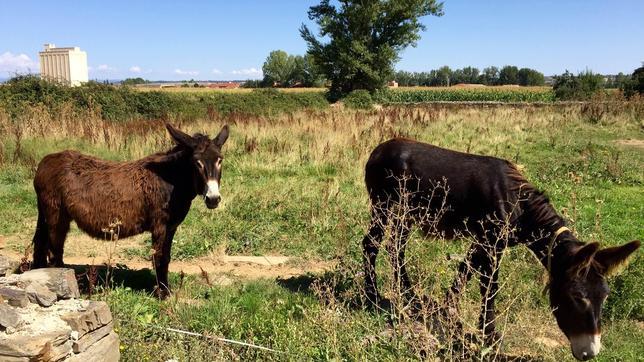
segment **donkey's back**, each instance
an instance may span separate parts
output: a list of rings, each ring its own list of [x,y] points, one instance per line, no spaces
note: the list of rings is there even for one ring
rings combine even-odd
[[[46,156],[39,164],[34,180],[34,186],[38,199],[39,212],[43,213],[48,225],[57,225],[67,219],[74,220],[81,229],[93,237],[101,238],[105,237],[105,230],[111,228],[118,232],[120,237],[125,237],[140,233],[148,229],[149,209],[149,194],[153,192],[162,192],[155,181],[153,174],[146,169],[141,161],[123,162],[111,162],[85,155],[75,151],[64,151]]]
[[[438,227],[449,235],[465,227],[464,221],[468,221],[471,227],[476,228],[480,220],[495,216],[501,219],[508,214],[516,199],[516,193],[511,192],[512,182],[507,176],[514,167],[508,161],[493,157],[469,154],[445,149],[432,145],[411,140],[397,138],[383,143],[374,149],[367,163],[365,171],[365,181],[373,206],[400,202],[400,195],[407,195],[411,203],[408,207],[420,211],[428,209],[433,215],[440,211],[441,219]]]

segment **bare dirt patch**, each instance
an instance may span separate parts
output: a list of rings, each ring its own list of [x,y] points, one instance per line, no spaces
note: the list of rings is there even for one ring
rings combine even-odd
[[[633,147],[637,148],[644,149],[644,140],[636,139],[622,139],[614,141],[616,144],[622,146]]]
[[[65,257],[73,257],[77,256],[94,257],[101,259],[101,257],[110,255],[117,256],[124,258],[127,257],[127,250],[133,248],[140,248],[145,245],[144,242],[147,236],[143,234],[128,238],[119,240],[115,243],[102,240],[95,239],[83,233],[70,232],[65,242]],[[30,255],[31,251],[32,235],[17,234],[19,235],[0,236],[0,250],[7,249],[2,252],[14,251],[15,252],[24,253],[26,249]]]
[[[274,255],[251,256],[213,254],[207,256],[186,260],[171,261],[169,268],[171,272],[181,272],[198,275],[207,273],[212,281],[218,284],[230,284],[228,277],[246,280],[266,278],[285,278],[312,273],[317,273],[332,269],[334,263],[315,260],[302,260],[293,257]],[[65,244],[64,260],[67,265],[119,265],[133,270],[152,269],[151,261],[129,254],[127,249],[144,247],[145,234],[112,242],[94,239],[84,234],[70,234]],[[12,259],[19,260],[25,255],[25,251],[29,246],[31,241],[21,236],[0,237],[0,252]],[[29,250],[26,255],[32,256]],[[222,283],[216,282],[222,278]]]

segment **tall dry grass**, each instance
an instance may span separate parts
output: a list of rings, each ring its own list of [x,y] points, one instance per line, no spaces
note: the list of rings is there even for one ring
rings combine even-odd
[[[623,124],[625,120],[640,123],[644,117],[644,102],[636,99],[631,101],[622,100],[618,101],[563,105],[476,105],[424,104],[386,107],[367,111],[358,111],[341,108],[301,111],[270,117],[233,113],[224,116],[217,112],[209,112],[207,118],[185,123],[178,119],[154,120],[135,120],[127,122],[108,121],[101,118],[100,107],[79,111],[70,104],[65,104],[53,111],[43,106],[27,107],[16,119],[0,107],[0,146],[0,161],[23,161],[32,164],[42,156],[36,148],[30,155],[21,146],[26,140],[45,140],[55,142],[67,139],[81,140],[92,146],[100,147],[119,154],[122,159],[137,158],[169,148],[171,139],[165,134],[164,122],[172,123],[188,132],[214,133],[224,123],[234,126],[233,135],[227,147],[233,154],[261,156],[248,158],[247,161],[266,162],[265,158],[272,156],[279,164],[330,163],[341,165],[362,165],[376,144],[393,137],[404,137],[422,139],[437,145],[457,150],[518,159],[520,155],[507,153],[504,145],[520,143],[534,129],[557,128],[575,118],[598,124]],[[270,163],[265,167],[277,166]]]

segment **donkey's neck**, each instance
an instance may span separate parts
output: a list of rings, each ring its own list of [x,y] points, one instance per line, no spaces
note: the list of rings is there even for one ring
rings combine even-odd
[[[584,245],[572,233],[571,231],[565,231],[558,235],[556,235],[557,228],[539,238],[528,243],[528,247],[546,269],[550,271],[554,267],[556,267],[569,257],[579,246]]]
[[[181,194],[192,199],[199,193],[195,189],[195,185],[191,161],[191,154],[176,146],[175,148],[163,154],[161,154],[155,160],[153,168],[158,175],[175,188]]]
[[[520,218],[520,225],[519,225],[521,241],[526,243],[528,247],[547,270],[553,267],[553,263],[559,262],[565,259],[576,249],[582,244],[569,229],[562,229],[566,224],[564,218],[558,214],[545,195],[537,190],[533,189],[522,195],[521,206],[523,214]]]

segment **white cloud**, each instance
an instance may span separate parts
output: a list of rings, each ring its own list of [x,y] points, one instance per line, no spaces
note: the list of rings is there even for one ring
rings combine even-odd
[[[103,72],[113,72],[117,70],[117,69],[106,64],[101,64],[96,67],[88,67],[88,70],[92,71]]]
[[[174,72],[175,74],[182,75],[189,75],[194,76],[199,74],[199,72],[197,71],[189,70],[175,69]]]
[[[142,69],[138,66],[133,66],[129,68],[129,71],[133,73],[141,73],[142,71]]]
[[[243,69],[237,70],[233,70],[232,73],[234,75],[238,75],[245,76],[251,78],[258,78],[262,76],[262,71],[256,68],[252,67],[250,68]]]
[[[39,67],[38,63],[33,61],[30,57],[23,53],[19,54],[14,54],[10,52],[6,52],[0,55],[0,72],[5,72],[9,73],[14,72],[38,71]]]
[[[220,75],[218,74],[222,74],[222,73],[219,69],[215,68],[213,70],[212,68],[212,73],[215,74]]]

